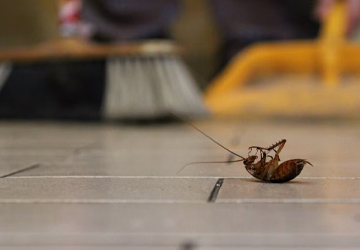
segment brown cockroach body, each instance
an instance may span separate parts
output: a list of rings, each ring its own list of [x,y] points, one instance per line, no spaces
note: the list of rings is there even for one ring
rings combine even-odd
[[[284,162],[279,165],[280,158],[279,155],[285,145],[286,141],[285,139],[278,142],[267,148],[260,147],[256,146],[249,147],[250,153],[252,149],[256,149],[257,151],[255,155],[250,155],[246,158],[243,157],[228,149],[210,137],[190,123],[188,124],[190,125],[215,143],[229,152],[233,155],[242,159],[238,160],[222,162],[200,162],[190,163],[184,166],[179,172],[187,166],[191,164],[204,163],[225,163],[238,162],[243,161],[246,169],[252,176],[263,181],[269,182],[280,183],[289,181],[295,178],[300,174],[306,163],[313,166],[311,163],[304,159],[294,159],[288,160]],[[275,156],[273,157],[268,154],[273,150],[275,152]],[[256,161],[258,158],[257,154],[260,150],[260,160]]]

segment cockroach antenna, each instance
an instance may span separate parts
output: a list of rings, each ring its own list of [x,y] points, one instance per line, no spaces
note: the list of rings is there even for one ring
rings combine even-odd
[[[222,145],[218,142],[209,136],[199,129],[194,125],[191,122],[187,121],[175,114],[172,114],[175,116],[195,129],[202,134],[215,143],[227,151],[234,155],[239,157],[243,160],[245,160],[245,158],[234,152]],[[225,161],[224,163],[226,163]]]
[[[175,114],[172,114],[176,117],[187,124],[195,129],[202,134],[222,148],[231,153],[231,154],[241,158],[240,160],[236,160],[232,161],[232,160],[225,161],[221,161],[201,162],[192,162],[187,164],[180,169],[177,173],[179,173],[184,169],[190,165],[198,164],[217,163],[229,163],[240,162],[245,160],[245,158],[234,152],[222,145],[218,142],[199,129],[194,125],[191,122],[187,121]]]

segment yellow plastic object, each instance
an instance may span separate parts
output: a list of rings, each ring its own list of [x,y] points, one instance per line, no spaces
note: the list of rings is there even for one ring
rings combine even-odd
[[[338,1],[334,5],[328,17],[323,23],[321,32],[319,38],[315,40],[287,42],[269,42],[252,45],[237,56],[233,60],[228,66],[211,84],[205,94],[205,101],[210,110],[213,114],[224,115],[232,115],[238,113],[237,109],[242,109],[251,102],[256,103],[256,98],[260,103],[269,102],[263,105],[263,109],[269,108],[278,109],[276,113],[281,113],[281,110],[290,113],[291,111],[284,103],[289,102],[289,97],[285,92],[281,93],[271,93],[271,89],[267,94],[251,95],[244,96],[242,86],[251,79],[254,75],[258,76],[265,75],[271,72],[281,73],[286,72],[295,72],[320,73],[322,80],[324,86],[337,86],[342,72],[356,71],[360,69],[360,46],[345,40],[346,26],[346,4],[342,1]],[[305,96],[300,102],[310,102],[312,98]],[[307,111],[304,109],[298,109],[299,115]],[[316,108],[320,109],[317,112],[321,115],[321,110],[317,105]],[[268,96],[272,94],[276,96]]]

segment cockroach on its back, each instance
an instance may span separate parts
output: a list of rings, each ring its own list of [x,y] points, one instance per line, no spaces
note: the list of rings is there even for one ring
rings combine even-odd
[[[200,162],[190,163],[184,166],[179,172],[187,166],[191,164],[202,163],[223,163],[238,162],[243,161],[246,169],[252,176],[263,181],[270,182],[278,183],[287,182],[297,177],[301,172],[306,163],[313,166],[311,163],[304,159],[294,159],[288,160],[284,162],[279,165],[280,160],[279,155],[284,146],[285,146],[286,140],[284,139],[276,143],[269,147],[265,148],[257,146],[253,146],[249,147],[249,155],[252,149],[256,149],[257,151],[255,155],[250,155],[246,158],[243,157],[230,150],[219,143],[190,123],[188,124],[197,130],[215,143],[229,152],[235,156],[236,156],[242,159],[238,160],[223,162]],[[273,150],[275,151],[275,156],[273,157],[268,154]],[[260,159],[256,161],[258,158],[257,153],[260,152]],[[270,158],[270,160],[266,159]]]
[[[285,144],[286,140],[284,139],[267,148],[257,147],[259,146],[253,146],[249,148],[250,150],[254,148],[260,151],[261,158],[256,164],[244,160],[245,167],[248,172],[254,177],[264,181],[271,182],[278,182],[278,183],[290,181],[299,175],[306,163],[313,166],[311,163],[304,159],[294,159],[288,160],[284,162],[279,165],[280,160],[279,155]],[[273,158],[267,154],[272,150],[276,151],[275,152],[275,156]],[[271,157],[270,161],[265,160],[269,157]]]

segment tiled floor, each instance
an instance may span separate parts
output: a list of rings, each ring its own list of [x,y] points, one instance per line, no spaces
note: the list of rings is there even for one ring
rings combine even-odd
[[[283,138],[288,139],[281,156],[282,161],[292,158],[307,158],[315,167],[307,165],[300,176],[291,182],[283,184],[262,183],[252,178],[245,170],[242,163],[191,165],[178,173],[184,164],[195,161],[226,161],[229,156],[227,152],[186,124],[170,124],[143,126],[115,124],[18,123],[12,122],[0,122],[0,249],[8,250],[39,249],[71,250],[76,249],[127,249],[131,250],[158,249],[211,250],[240,248],[253,250],[264,249],[357,249],[360,245],[360,166],[358,159],[360,136],[360,122],[301,122],[297,121],[249,122],[229,120],[225,121],[201,121],[194,124],[212,137],[245,157],[248,152],[247,147],[255,145],[266,146]]]

